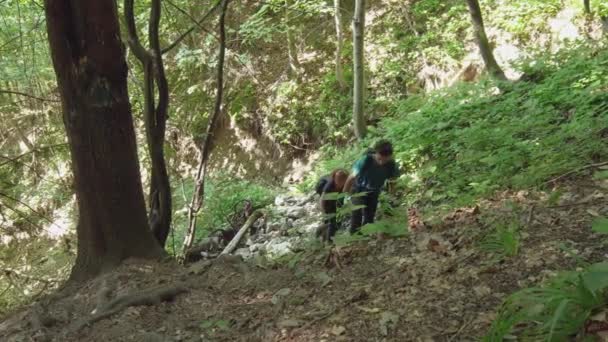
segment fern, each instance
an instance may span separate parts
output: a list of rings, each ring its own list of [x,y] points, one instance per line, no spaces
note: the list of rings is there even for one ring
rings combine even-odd
[[[565,272],[553,279],[544,287],[534,287],[519,291],[509,297],[503,304],[497,316],[484,340],[488,342],[501,341],[509,335],[515,335],[526,341],[564,341],[579,331],[593,312],[607,304],[606,290],[608,289],[608,263],[598,263],[592,265],[580,272]]]

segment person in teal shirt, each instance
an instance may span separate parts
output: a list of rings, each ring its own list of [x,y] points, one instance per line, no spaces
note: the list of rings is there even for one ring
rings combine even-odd
[[[351,174],[346,182],[345,189],[352,194],[365,193],[365,195],[359,196],[353,196],[352,201],[353,205],[364,205],[364,208],[352,211],[350,234],[356,233],[362,225],[374,222],[379,196],[384,185],[387,180],[396,179],[399,175],[399,169],[396,162],[393,159],[393,148],[391,143],[386,140],[381,140],[375,144],[373,150],[367,153],[355,163]]]

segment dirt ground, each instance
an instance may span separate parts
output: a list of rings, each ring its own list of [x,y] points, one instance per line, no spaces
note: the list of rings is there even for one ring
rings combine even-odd
[[[554,204],[546,193],[505,192],[472,208],[464,208],[433,218],[433,213],[423,213],[417,228],[406,237],[397,239],[374,239],[331,249],[306,250],[283,263],[245,262],[235,255],[183,266],[170,262],[159,264],[131,261],[114,271],[75,289],[66,290],[14,313],[0,324],[0,341],[380,341],[477,341],[485,334],[501,302],[514,291],[540,282],[559,271],[576,268],[578,259],[593,262],[606,260],[606,246],[602,237],[591,232],[591,222],[598,215],[608,216],[608,193],[596,181],[587,180],[561,186],[562,197]],[[494,226],[513,222],[520,226],[521,245],[516,256],[500,258],[482,248],[481,243]],[[142,300],[135,306],[120,307],[125,301],[111,301],[115,298],[132,299],[134,295],[149,293],[151,288],[156,300]],[[117,304],[119,308],[109,316],[86,325],[98,313],[112,307],[109,303]]]

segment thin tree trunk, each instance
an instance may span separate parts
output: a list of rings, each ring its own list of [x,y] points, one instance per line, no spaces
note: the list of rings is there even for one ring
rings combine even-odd
[[[347,88],[346,81],[344,75],[342,61],[343,38],[342,25],[341,0],[334,0],[334,9],[335,13],[334,17],[335,21],[336,37],[336,56],[335,67],[336,79],[341,89],[343,90]]]
[[[207,163],[211,150],[213,140],[213,136],[217,120],[221,114],[224,85],[224,65],[226,45],[225,20],[229,0],[222,0],[219,22],[219,40],[220,44],[218,54],[218,62],[216,80],[217,86],[215,103],[213,112],[209,118],[205,137],[202,143],[195,183],[195,190],[188,209],[188,227],[182,248],[182,254],[185,255],[187,250],[192,247],[196,233],[197,216],[204,202],[204,189],[207,167]]]
[[[506,80],[505,74],[496,61],[489,43],[485,30],[480,6],[478,0],[467,0],[468,5],[476,37],[482,58],[487,70],[495,79]]]
[[[590,0],[584,0],[584,10],[586,14],[591,14]]]
[[[103,270],[117,266],[120,262],[129,257],[146,258],[158,258],[165,254],[149,232],[137,156],[136,143],[127,88],[127,75],[128,71],[120,35],[116,4],[114,0],[45,0],[46,20],[51,53],[62,101],[64,123],[70,147],[79,215],[77,226],[78,247],[76,260],[71,277],[75,281],[96,275]]]
[[[160,245],[164,247],[170,230],[172,210],[170,182],[164,155],[164,146],[168,105],[168,88],[159,40],[159,25],[161,14],[160,0],[152,0],[149,25],[148,39],[150,43],[150,51],[146,50],[140,42],[135,24],[133,5],[133,0],[125,0],[125,19],[127,26],[129,46],[144,68],[144,119],[147,143],[151,161],[151,171],[149,195],[149,203],[150,207],[148,217],[150,228]],[[158,92],[158,103],[155,103],[155,88]]]
[[[300,66],[295,39],[293,32],[293,29],[290,23],[291,19],[290,13],[290,9],[291,1],[287,0],[286,3],[285,17],[286,33],[287,37],[288,51],[289,65],[291,73],[297,78],[299,74]]]
[[[354,79],[353,94],[353,122],[355,134],[358,139],[363,139],[366,134],[366,127],[364,111],[364,95],[365,91],[364,86],[364,39],[365,17],[365,0],[356,0],[355,5],[355,13],[353,19],[353,60]]]

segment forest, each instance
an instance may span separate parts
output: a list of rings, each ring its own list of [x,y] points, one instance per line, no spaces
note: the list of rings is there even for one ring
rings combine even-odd
[[[599,0],[0,0],[0,341],[608,341],[608,2]]]

